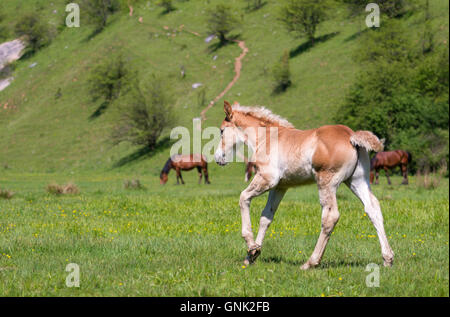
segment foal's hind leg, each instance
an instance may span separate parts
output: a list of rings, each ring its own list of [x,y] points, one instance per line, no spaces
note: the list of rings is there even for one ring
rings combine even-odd
[[[318,180],[319,189],[319,193],[320,203],[322,207],[322,226],[320,235],[314,250],[309,260],[300,268],[304,270],[317,266],[320,262],[324,253],[329,239],[335,226],[339,219],[340,215],[337,207],[336,194],[337,186],[330,184],[320,184],[320,180]]]
[[[383,223],[383,218],[378,200],[372,193],[370,189],[368,175],[368,155],[363,153],[360,152],[360,159],[353,175],[346,183],[355,195],[361,200],[364,205],[365,211],[369,217],[376,229],[380,243],[385,266],[391,266],[393,262],[394,254],[387,239]],[[367,161],[365,157],[367,155]]]

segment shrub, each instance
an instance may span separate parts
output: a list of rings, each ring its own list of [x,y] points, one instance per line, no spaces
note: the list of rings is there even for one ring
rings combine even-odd
[[[171,0],[159,0],[156,4],[161,7],[164,8],[164,12],[162,13],[168,13],[175,10],[175,7],[173,5],[173,1]]]
[[[129,86],[132,77],[134,73],[130,69],[129,65],[121,54],[115,56],[106,58],[102,61],[92,70],[88,83],[90,87],[90,94],[94,101],[98,99],[102,99],[108,102],[110,102],[119,97],[121,93]]]
[[[163,131],[167,128],[173,127],[174,119],[171,94],[169,91],[169,87],[162,78],[157,78],[153,75],[150,80],[142,85],[136,82],[127,96],[121,99],[119,107],[119,120],[113,129],[111,137],[113,144],[118,144],[124,141],[130,142],[135,145],[143,145],[150,149],[154,149],[157,141]]]
[[[203,87],[198,88],[197,95],[197,102],[199,107],[203,107],[207,105],[207,101],[206,96],[207,87],[205,86],[201,86]]]
[[[79,190],[77,186],[73,183],[68,183],[64,185],[59,185],[55,183],[54,183],[47,185],[46,190],[48,193],[56,195],[71,194],[78,194]]]
[[[247,3],[247,10],[256,10],[262,7],[263,5],[263,1],[261,0],[245,0]]]
[[[409,2],[405,0],[380,0],[375,2],[380,6],[380,14],[386,14],[389,18],[398,17],[406,13],[409,6]],[[354,16],[358,14],[365,13],[365,6],[371,1],[363,0],[338,0],[347,5],[347,7],[351,16]]]
[[[14,195],[14,193],[13,192],[9,190],[3,189],[0,188],[0,198],[5,199],[11,199]]]
[[[130,180],[125,180],[123,184],[125,189],[145,189],[145,187],[141,184],[139,179],[134,179]]]
[[[289,54],[288,50],[285,50],[282,57],[279,62],[276,63],[273,69],[274,87],[274,92],[282,92],[286,90],[291,84],[291,77],[289,63]]]
[[[427,169],[423,172],[419,170],[417,173],[416,180],[417,187],[420,189],[424,189],[431,190],[438,188],[440,184],[442,179],[445,175],[447,171],[446,167],[442,167],[437,173],[430,173]]]
[[[377,3],[379,4],[380,10],[380,14],[385,14],[390,18],[400,17],[401,16],[405,14],[408,8],[408,4],[409,4],[407,0],[379,0]]]
[[[45,46],[49,44],[51,40],[50,31],[48,25],[41,21],[40,15],[33,13],[29,13],[22,16],[18,21],[15,26],[15,34],[18,36],[24,36],[28,45],[27,49],[29,53],[34,53]]]
[[[105,28],[107,24],[109,17],[120,9],[120,4],[118,0],[81,0],[80,5],[80,11],[83,12],[82,17],[86,16],[86,22],[94,27],[95,32],[99,32]]]
[[[295,36],[300,37],[306,36],[311,43],[314,43],[317,26],[327,18],[326,11],[328,7],[328,0],[287,0],[280,13],[280,19],[288,31],[294,34]]]
[[[217,4],[214,8],[207,11],[207,26],[209,33],[217,36],[222,44],[228,41],[227,36],[230,32],[239,26],[238,20],[233,13],[231,7],[223,4]]]

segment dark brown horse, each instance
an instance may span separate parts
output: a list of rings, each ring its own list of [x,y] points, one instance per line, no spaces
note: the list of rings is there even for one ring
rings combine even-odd
[[[171,169],[176,170],[177,182],[178,185],[181,178],[181,183],[185,184],[181,174],[181,170],[188,171],[197,168],[199,175],[199,184],[201,183],[202,175],[202,171],[205,177],[205,184],[210,184],[208,173],[206,157],[202,155],[175,155],[169,158],[165,164],[160,174],[160,184],[165,184],[168,180],[168,175]]]
[[[374,170],[376,178],[375,184],[379,184],[379,170],[384,169],[389,185],[391,185],[391,183],[388,172],[390,170],[400,165],[403,177],[402,184],[408,184],[408,171],[407,167],[410,162],[412,158],[411,153],[401,150],[394,150],[396,151],[379,152],[375,154],[371,161],[370,176],[370,183],[373,183],[374,175]]]

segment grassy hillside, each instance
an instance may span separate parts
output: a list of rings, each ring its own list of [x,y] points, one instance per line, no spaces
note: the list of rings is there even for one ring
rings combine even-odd
[[[153,73],[169,77],[175,97],[179,125],[192,128],[192,118],[198,117],[204,106],[198,105],[198,91],[192,88],[192,84],[198,82],[205,84],[207,100],[211,100],[222,91],[234,75],[234,58],[240,54],[240,48],[233,43],[211,53],[211,44],[206,43],[205,9],[219,1],[175,1],[176,10],[168,14],[161,14],[162,9],[151,2],[145,2],[136,6],[132,18],[124,11],[113,16],[104,31],[92,37],[92,28],[82,23],[80,28],[64,28],[54,39],[50,45],[33,56],[20,60],[14,73],[15,81],[0,94],[0,164],[9,168],[8,172],[20,171],[45,173],[54,172],[66,173],[96,170],[111,171],[129,171],[157,175],[170,149],[167,142],[155,152],[142,154],[141,148],[125,144],[113,147],[108,140],[114,118],[114,104],[95,120],[90,118],[99,106],[89,98],[87,81],[90,71],[98,61],[112,53],[121,51],[139,71],[141,77],[145,78]],[[303,129],[331,123],[333,115],[355,77],[358,67],[351,59],[358,42],[358,33],[364,29],[364,16],[348,20],[345,8],[338,9],[333,17],[319,27],[317,37],[321,39],[313,48],[307,49],[304,41],[291,37],[277,19],[280,2],[271,0],[259,10],[247,13],[245,1],[229,1],[242,21],[242,27],[233,33],[243,40],[250,51],[243,61],[242,76],[224,99],[247,105],[265,105]],[[40,0],[22,2],[2,0],[3,24],[12,28],[17,18],[23,12],[36,11],[55,26],[63,20],[65,1],[52,1],[53,5]],[[272,95],[271,72],[272,66],[280,57],[286,48],[292,53],[290,61],[293,85],[284,94]],[[434,24],[440,29],[437,40],[441,44],[448,36],[448,1],[431,1]],[[219,126],[223,116],[222,99],[208,113],[204,126]],[[403,19],[414,34],[422,15],[418,12]],[[186,71],[186,77],[182,79],[179,72],[182,65]],[[60,88],[61,98],[54,97]],[[31,63],[38,63],[31,69]],[[142,16],[142,24],[137,20]]]

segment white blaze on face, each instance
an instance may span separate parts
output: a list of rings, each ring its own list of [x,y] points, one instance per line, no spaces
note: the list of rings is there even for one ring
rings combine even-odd
[[[234,152],[232,150],[235,144],[242,142],[236,132],[236,128],[228,127],[223,130],[220,142],[218,147],[215,153],[215,161],[220,165],[224,165],[233,160],[233,156]]]
[[[224,154],[222,150],[221,141],[216,151],[214,156],[215,158],[216,163],[221,164],[224,156]]]

